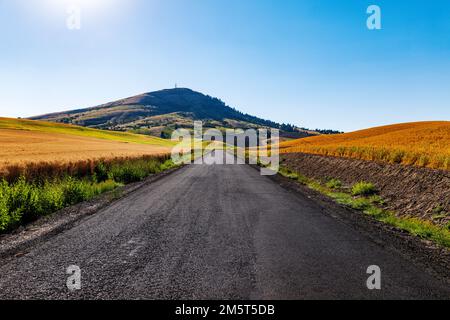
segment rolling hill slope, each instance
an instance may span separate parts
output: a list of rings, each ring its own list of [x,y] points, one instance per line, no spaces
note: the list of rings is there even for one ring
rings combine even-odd
[[[217,128],[221,130],[225,128],[240,128],[245,129],[263,127],[278,128],[282,130],[282,135],[297,138],[308,136],[315,133],[285,125],[281,125],[272,121],[266,120],[240,112],[228,106],[220,100],[186,88],[176,88],[147,93],[105,104],[96,107],[38,116],[30,119],[73,124],[87,127],[119,131],[126,131],[168,138],[173,130],[179,128],[192,129],[194,120],[202,120],[205,128]]]
[[[298,152],[360,159],[426,167],[446,170],[450,170],[450,121],[424,122],[408,123],[385,126],[344,134],[312,137],[280,143],[281,153],[294,153]]]
[[[36,132],[41,132],[61,134],[66,134],[75,136],[92,138],[122,142],[127,142],[150,145],[171,147],[174,144],[169,140],[141,135],[125,132],[118,132],[88,128],[74,125],[47,122],[45,121],[38,121],[22,119],[0,118],[0,130],[9,129]]]

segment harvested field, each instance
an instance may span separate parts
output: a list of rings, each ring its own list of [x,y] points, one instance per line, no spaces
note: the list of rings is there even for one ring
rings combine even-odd
[[[450,175],[447,171],[394,164],[386,164],[369,161],[298,153],[282,155],[283,165],[308,177],[326,182],[332,179],[339,179],[347,187],[362,181],[373,183],[381,196],[386,202],[385,209],[394,211],[400,216],[407,216],[420,218],[442,226],[450,223]]]
[[[439,122],[423,122],[399,124],[374,128],[350,133],[335,135],[324,135],[280,143],[280,153],[305,153],[359,159],[395,164],[411,165],[436,169],[450,170],[450,122],[446,121]]]

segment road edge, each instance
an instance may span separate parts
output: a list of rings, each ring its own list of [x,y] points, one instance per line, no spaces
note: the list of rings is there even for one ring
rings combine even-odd
[[[363,234],[379,246],[389,249],[400,255],[404,258],[422,267],[432,275],[446,282],[450,285],[450,250],[440,247],[429,241],[423,240],[402,230],[381,222],[361,212],[336,203],[334,200],[297,182],[278,174],[273,176],[266,177],[290,192],[298,196],[306,197],[312,200],[322,208],[321,212],[355,229]],[[251,165],[255,170],[260,170],[259,166]]]
[[[29,249],[48,240],[64,231],[72,228],[84,218],[95,214],[132,193],[143,187],[156,182],[186,167],[184,166],[179,166],[157,174],[151,175],[142,181],[126,185],[100,195],[92,199],[63,209],[48,216],[44,216],[29,224],[21,227],[14,231],[0,236],[0,265],[4,264],[7,258],[18,257],[26,254]]]

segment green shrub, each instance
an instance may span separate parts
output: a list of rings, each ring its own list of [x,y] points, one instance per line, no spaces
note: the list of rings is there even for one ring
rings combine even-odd
[[[123,165],[116,165],[112,167],[111,172],[111,178],[115,181],[121,183],[127,184],[140,181],[146,176],[145,172],[143,167],[137,165],[125,164]]]
[[[91,184],[85,180],[77,180],[69,176],[63,183],[63,187],[62,187],[64,198],[64,205],[72,205],[88,200],[94,196],[93,188]]]
[[[283,167],[281,167],[279,171],[280,174],[289,179],[296,180],[298,178],[298,174],[287,168]]]
[[[373,195],[368,198],[371,203],[373,204],[382,206],[386,204],[385,200],[381,197],[378,195]]]
[[[47,181],[43,186],[41,192],[41,200],[42,204],[41,205],[43,210],[42,215],[50,214],[64,208],[65,204],[65,196],[64,191],[60,182],[55,182],[51,183]]]
[[[40,190],[35,186],[31,184],[27,183],[22,176],[17,182],[10,187],[10,195],[8,203],[9,212],[12,217],[12,223],[19,222],[28,222],[34,219],[40,215],[43,211],[40,200]]]
[[[112,166],[109,173],[109,177],[113,180],[117,182],[126,184],[141,181],[146,177],[152,174],[156,174],[173,166],[173,162],[169,160],[163,163],[153,159],[149,160],[141,159],[143,160],[127,161],[121,164],[116,164]]]
[[[96,179],[96,181],[100,183],[103,182],[107,181],[109,179],[108,172],[108,168],[102,161],[95,166],[94,172]]]
[[[11,218],[8,207],[9,191],[9,187],[6,181],[4,181],[4,180],[0,182],[0,231],[4,230],[9,226]]]
[[[355,196],[368,196],[372,195],[376,193],[376,188],[374,184],[366,182],[358,182],[360,183],[356,183],[352,188],[352,195]]]
[[[160,169],[161,173],[163,171],[165,171],[174,167],[175,166],[174,162],[170,159],[168,160],[167,160],[162,164],[161,164]]]
[[[331,189],[340,189],[342,186],[342,182],[340,180],[336,179],[332,179],[330,180],[326,183],[326,187],[327,187]]]
[[[372,205],[370,201],[366,198],[357,198],[353,200],[350,206],[354,209],[363,211],[371,207]]]

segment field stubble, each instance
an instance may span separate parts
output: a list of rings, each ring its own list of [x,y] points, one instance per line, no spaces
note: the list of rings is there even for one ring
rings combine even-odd
[[[439,122],[423,122],[400,124],[369,129],[345,134],[313,137],[281,143],[280,148],[280,153],[305,153],[340,157],[407,165],[445,170],[450,170],[450,122],[446,121]]]

